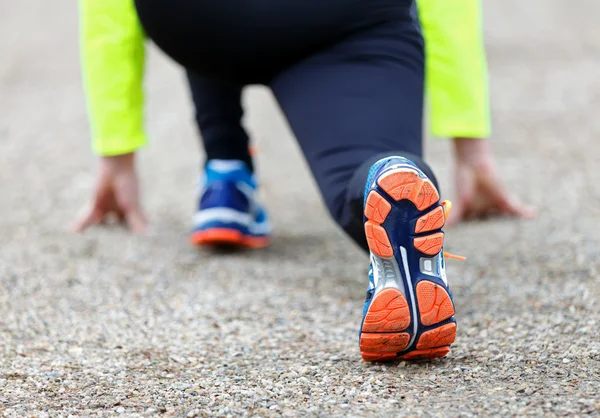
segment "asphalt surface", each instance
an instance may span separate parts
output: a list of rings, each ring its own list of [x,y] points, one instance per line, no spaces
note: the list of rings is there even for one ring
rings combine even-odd
[[[191,248],[187,242],[201,158],[182,72],[153,48],[148,61],[148,128],[153,139],[140,158],[145,207],[153,224],[150,237],[132,237],[116,226],[75,236],[65,230],[89,199],[95,173],[79,73],[77,43],[77,12],[73,1],[20,0],[0,2],[0,415],[9,416],[327,416],[599,416],[600,348],[598,299],[600,295],[600,28],[600,3],[594,0],[486,0],[486,37],[492,81],[494,144],[503,177],[513,193],[541,209],[534,221],[496,220],[464,224],[447,231],[447,250],[468,256],[467,263],[449,262],[448,271],[457,307],[458,337],[450,357],[429,363],[378,365],[362,363],[356,342],[366,284],[367,258],[331,223],[291,134],[267,90],[253,86],[247,93],[247,124],[259,147],[258,167],[275,227],[274,242],[268,250],[237,254],[216,254]],[[451,160],[448,142],[429,140],[427,153],[451,198]]]

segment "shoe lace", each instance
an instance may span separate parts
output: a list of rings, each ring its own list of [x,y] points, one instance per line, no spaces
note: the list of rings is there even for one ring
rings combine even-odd
[[[444,216],[445,220],[447,220],[449,216],[452,206],[452,204],[450,200],[445,200],[441,202],[444,212]],[[458,260],[462,261],[466,261],[466,257],[458,255],[455,255],[445,251],[444,250],[443,254],[445,258]]]

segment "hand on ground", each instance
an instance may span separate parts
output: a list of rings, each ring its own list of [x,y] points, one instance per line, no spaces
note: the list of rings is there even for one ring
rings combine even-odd
[[[142,233],[146,231],[147,223],[142,211],[139,199],[139,186],[134,161],[134,154],[126,154],[118,156],[101,158],[98,176],[94,194],[91,204],[84,214],[73,226],[74,231],[80,232],[92,226],[103,224],[112,216],[116,217],[119,221],[125,223],[130,230],[135,233]]]
[[[515,216],[528,219],[535,217],[536,212],[533,208],[522,203],[509,193],[504,186],[497,172],[490,146],[489,141],[478,139],[455,139],[455,179],[456,197],[447,224],[452,225],[464,220],[482,219],[492,216]]]

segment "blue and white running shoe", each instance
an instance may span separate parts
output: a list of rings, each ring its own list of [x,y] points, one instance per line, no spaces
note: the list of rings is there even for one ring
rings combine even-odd
[[[244,162],[237,160],[209,160],[206,166],[199,202],[198,209],[194,217],[194,229],[191,235],[191,243],[198,246],[208,245],[213,246],[232,246],[254,248],[262,248],[268,246],[271,230],[266,211],[263,206],[259,203],[257,195],[257,183],[254,176],[248,169]]]
[[[359,342],[362,356],[365,361],[389,361],[398,358],[406,360],[433,359],[447,355],[456,336],[455,308],[446,278],[444,256],[463,259],[443,252],[444,236],[442,230],[452,205],[447,201],[440,202],[440,196],[432,181],[411,161],[401,157],[389,157],[375,163],[371,168],[366,186],[364,204],[365,231],[371,255],[370,282],[364,307]]]

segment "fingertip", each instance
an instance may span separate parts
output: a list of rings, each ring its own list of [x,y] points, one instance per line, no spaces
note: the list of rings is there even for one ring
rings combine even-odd
[[[528,206],[523,208],[521,214],[521,216],[527,219],[533,219],[537,217],[539,213],[538,209],[533,207]]]
[[[145,235],[147,231],[147,229],[145,225],[141,224],[129,224],[129,227],[132,232],[137,235]]]
[[[78,220],[74,225],[74,231],[78,233],[82,232],[91,226],[100,224],[104,222],[105,220],[103,213],[95,209],[90,212]]]
[[[537,209],[531,206],[525,205],[518,202],[511,202],[505,210],[505,214],[515,216],[526,219],[532,219],[536,217],[538,213]]]
[[[148,235],[148,229],[145,227],[147,226],[138,226],[134,228],[132,228],[133,233],[137,235],[144,236]]]
[[[84,231],[89,225],[89,219],[85,218],[75,222],[70,225],[69,225],[67,229],[72,233],[80,233]]]

